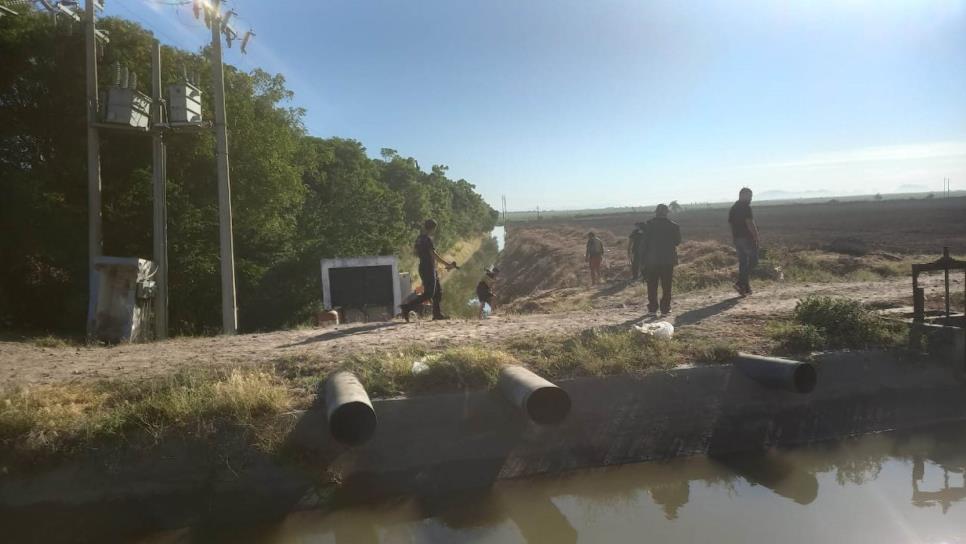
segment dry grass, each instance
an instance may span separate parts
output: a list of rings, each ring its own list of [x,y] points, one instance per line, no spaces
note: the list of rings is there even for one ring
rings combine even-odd
[[[255,442],[264,446],[271,446],[259,432],[260,428],[269,429],[272,417],[290,408],[295,403],[291,392],[272,372],[229,370],[216,373],[180,373],[166,378],[131,382],[104,382],[97,384],[66,384],[8,389],[0,392],[0,439],[5,455],[0,454],[0,458],[29,459],[69,453],[96,445],[101,446],[135,442],[146,439],[154,444],[175,435],[203,438],[229,427],[250,429]]]
[[[576,335],[531,337],[510,339],[500,346],[474,344],[437,350],[416,345],[391,351],[375,351],[354,355],[337,366],[319,357],[304,355],[277,360],[274,367],[293,389],[302,391],[304,395],[316,394],[327,375],[333,371],[343,369],[355,372],[373,399],[425,393],[488,389],[496,384],[501,367],[520,363],[550,380],[573,378],[579,376],[597,376],[648,372],[690,363],[709,363],[729,361],[737,352],[732,344],[687,333],[670,340],[655,339],[631,330],[611,328],[595,328]],[[414,372],[414,364],[418,361],[426,365],[422,372]]]
[[[587,271],[582,256],[584,231],[566,227],[555,229],[528,227],[513,229],[500,262],[502,274],[500,292],[506,304],[502,307],[514,313],[552,313],[587,309],[592,306],[593,290],[586,289]],[[908,275],[912,262],[930,260],[924,257],[873,252],[862,256],[845,255],[822,250],[793,250],[783,245],[764,248],[758,266],[752,274],[756,282],[828,283],[884,280]],[[674,292],[681,293],[730,285],[735,280],[737,263],[733,245],[716,240],[687,240],[678,248],[679,262],[674,275]],[[629,279],[629,262],[626,255],[626,240],[614,233],[597,229],[610,250],[605,261],[604,281],[619,281]]]
[[[510,344],[509,351],[533,370],[550,379],[563,379],[581,376],[600,376],[620,374],[640,374],[690,363],[724,362],[736,356],[736,349],[730,344],[692,336],[663,339],[642,335],[635,330],[613,329],[592,329],[575,336],[567,337],[547,337],[518,339]]]
[[[469,345],[436,350],[417,345],[411,345],[404,348],[387,351],[372,351],[354,354],[337,365],[324,358],[305,354],[281,358],[275,361],[274,367],[279,376],[304,398],[317,394],[322,383],[329,374],[338,370],[349,370],[356,374],[372,398],[386,398],[412,394],[478,389],[485,389],[495,384],[500,368],[509,364],[521,364],[516,358],[507,352],[491,346]],[[414,374],[413,367],[416,360],[426,364],[426,370]]]

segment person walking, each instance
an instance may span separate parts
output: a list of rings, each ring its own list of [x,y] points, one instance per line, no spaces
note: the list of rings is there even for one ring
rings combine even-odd
[[[440,306],[442,295],[442,287],[438,276],[437,263],[442,263],[447,270],[458,267],[455,262],[448,262],[440,256],[436,250],[432,237],[436,233],[438,226],[436,221],[428,218],[424,223],[422,232],[416,240],[414,246],[419,262],[418,271],[423,288],[423,292],[417,298],[406,304],[401,305],[401,310],[408,323],[410,312],[418,311],[426,300],[432,300],[433,320],[441,320],[448,319],[442,312]]]
[[[594,232],[589,232],[586,246],[585,259],[588,263],[590,268],[591,281],[592,285],[597,285],[600,280],[600,271],[603,260],[604,250],[604,243],[598,238]]]
[[[660,203],[655,210],[655,217],[647,221],[644,230],[642,253],[645,279],[647,285],[648,299],[648,313],[653,316],[659,308],[662,315],[668,315],[671,311],[673,269],[678,262],[677,247],[681,242],[680,226],[668,218],[669,210],[668,206]],[[661,297],[658,301],[658,289],[659,285],[661,290]]]
[[[640,249],[642,240],[644,233],[644,222],[635,223],[635,228],[630,234],[628,238],[628,259],[631,264],[631,281],[637,280],[641,273],[641,260]]]
[[[753,194],[750,188],[744,187],[739,192],[739,199],[730,209],[728,219],[731,229],[738,261],[737,280],[733,287],[742,298],[753,293],[750,284],[750,274],[758,262],[760,240],[757,226],[754,220],[751,204]]]

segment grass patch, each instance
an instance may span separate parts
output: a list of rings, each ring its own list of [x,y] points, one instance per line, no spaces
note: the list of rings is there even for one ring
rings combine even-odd
[[[904,344],[907,339],[907,331],[901,324],[888,321],[876,315],[874,311],[857,301],[844,298],[820,296],[810,296],[797,302],[793,315],[793,321],[780,323],[771,326],[768,332],[779,344],[782,350],[791,353],[798,353],[826,349],[893,347]]]
[[[47,335],[32,338],[28,341],[34,346],[44,348],[66,348],[75,345],[75,342],[65,338],[47,334]]]
[[[788,353],[804,353],[826,349],[828,345],[828,339],[822,331],[814,326],[787,321],[783,321],[768,325],[767,334],[778,342],[780,351]]]
[[[801,283],[828,283],[850,281],[876,281],[904,276],[909,273],[910,262],[889,260],[875,255],[868,255],[859,257],[813,250],[791,250],[785,247],[762,248],[758,265],[752,272],[752,279],[758,281],[783,281]],[[728,285],[735,281],[737,265],[733,247],[716,242],[693,242],[681,246],[681,264],[675,269],[673,289],[677,292],[686,292]]]
[[[816,251],[792,251],[786,248],[778,248],[768,251],[763,251],[756,275],[761,279],[774,279],[780,269],[785,281],[804,283],[828,283],[848,281],[875,281],[903,276],[909,273],[909,263],[886,260],[873,256],[864,256],[860,257]]]
[[[86,345],[86,341],[83,337],[67,335],[58,335],[47,332],[41,333],[34,331],[18,332],[20,331],[0,331],[0,341],[14,342],[28,344],[40,348],[64,348],[77,347]]]
[[[291,391],[273,374],[261,371],[230,370],[216,373],[182,372],[166,378],[129,382],[103,382],[95,384],[68,384],[13,388],[0,391],[0,445],[4,446],[0,458],[9,461],[35,460],[57,455],[73,453],[86,448],[142,442],[153,445],[171,436],[205,438],[228,427],[244,429],[256,446],[269,451],[274,447],[271,417],[289,409],[293,402]]]
[[[683,364],[695,362],[723,362],[731,359],[738,353],[733,346],[725,343],[682,337],[663,339],[643,335],[633,330],[591,329],[578,335],[569,337],[548,337],[519,339],[510,343],[509,350],[536,372],[550,379],[640,373],[671,368]]]
[[[738,353],[732,344],[683,334],[668,340],[645,336],[633,330],[593,329],[572,336],[545,336],[511,339],[502,346],[467,345],[434,350],[419,345],[392,351],[375,351],[351,356],[338,365],[312,356],[289,357],[275,362],[276,371],[294,390],[302,391],[306,398],[317,392],[328,375],[335,370],[350,370],[361,380],[371,398],[387,398],[415,394],[487,389],[496,385],[501,368],[507,365],[523,365],[551,380],[585,376],[597,376],[646,372],[694,362],[723,362],[731,360]],[[418,361],[424,366],[421,371],[414,372],[414,364]]]
[[[507,352],[475,345],[448,348],[433,354],[421,348],[410,348],[402,351],[354,355],[339,368],[354,372],[372,397],[392,397],[412,393],[424,393],[436,391],[468,390],[489,388],[495,384],[501,368],[509,364],[519,364],[518,360]],[[424,370],[415,373],[413,366],[417,360],[426,365]]]

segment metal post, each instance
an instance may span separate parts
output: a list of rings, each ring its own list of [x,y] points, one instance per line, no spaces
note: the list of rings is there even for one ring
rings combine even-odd
[[[95,260],[103,254],[102,236],[101,187],[101,173],[99,151],[99,133],[96,127],[98,107],[97,57],[97,46],[95,0],[86,0],[85,11],[86,92],[87,112],[87,167],[88,189],[88,216],[89,300],[86,332],[90,337],[93,332],[98,277],[94,266]]]
[[[154,125],[152,132],[153,180],[153,258],[156,268],[155,280],[157,288],[155,307],[155,335],[158,340],[167,338],[168,330],[167,231],[166,220],[166,150],[161,126],[163,119],[161,69],[161,44],[155,39],[152,50],[152,101],[154,109],[152,121]]]
[[[944,246],[943,253],[943,259],[946,261],[944,269],[945,304],[945,314],[947,321],[947,325],[950,317],[950,294],[949,265],[948,260],[950,259],[949,248]]]
[[[216,153],[218,181],[220,242],[223,334],[235,334],[237,330],[237,319],[234,268],[229,166],[222,57],[221,34],[223,17],[220,12],[220,0],[213,0],[210,17],[212,37],[211,57],[215,119],[214,127],[216,142]]]

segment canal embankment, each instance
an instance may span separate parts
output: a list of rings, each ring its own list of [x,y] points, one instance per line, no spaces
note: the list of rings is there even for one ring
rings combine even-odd
[[[37,512],[44,512],[53,538],[82,520],[93,525],[101,518],[112,531],[133,534],[142,529],[269,519],[295,509],[335,507],[399,495],[430,495],[488,486],[499,480],[705,453],[717,455],[773,447],[785,447],[868,433],[911,428],[966,418],[966,381],[960,361],[952,355],[894,351],[848,351],[815,355],[816,387],[808,394],[766,387],[728,364],[694,366],[647,374],[581,378],[556,382],[570,397],[572,407],[565,420],[555,425],[539,425],[529,420],[496,389],[372,401],[379,425],[369,441],[353,448],[340,443],[328,432],[325,408],[321,404],[280,416],[290,418],[291,428],[279,455],[265,455],[242,440],[217,455],[206,441],[172,441],[145,454],[132,451],[105,458],[94,455],[32,473],[0,477],[0,516],[5,527],[14,528]],[[207,439],[230,443],[230,431]]]

